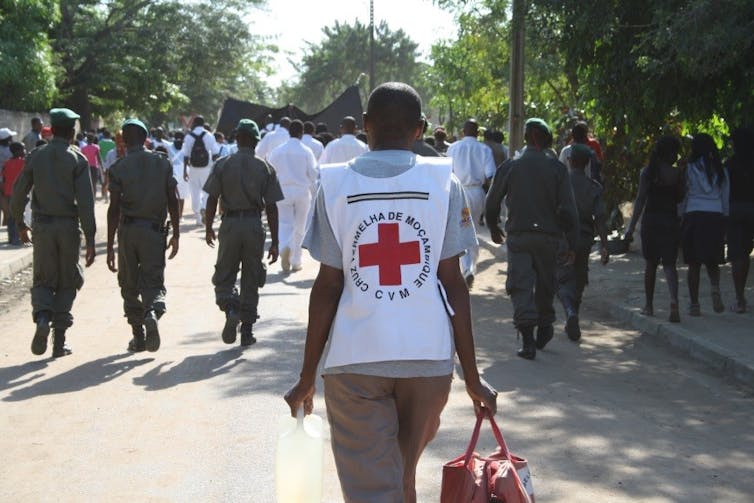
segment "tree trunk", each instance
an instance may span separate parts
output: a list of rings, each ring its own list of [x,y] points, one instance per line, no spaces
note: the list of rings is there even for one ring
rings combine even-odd
[[[80,119],[79,120],[81,131],[85,131],[90,129],[92,120],[92,108],[88,93],[85,88],[77,88],[72,95],[70,105],[73,111],[80,115]]]

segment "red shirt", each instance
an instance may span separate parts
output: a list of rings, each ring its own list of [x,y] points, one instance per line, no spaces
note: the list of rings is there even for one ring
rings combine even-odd
[[[587,143],[587,144],[594,152],[596,156],[599,161],[603,161],[603,155],[600,143],[595,139],[591,137],[589,137]]]
[[[100,163],[99,161],[100,149],[98,145],[94,144],[86,144],[81,150],[87,159],[90,166],[95,167],[99,167]]]
[[[3,178],[2,191],[3,195],[7,196],[11,196],[14,183],[18,178],[24,167],[24,158],[11,158],[6,161],[3,166],[2,173]]]

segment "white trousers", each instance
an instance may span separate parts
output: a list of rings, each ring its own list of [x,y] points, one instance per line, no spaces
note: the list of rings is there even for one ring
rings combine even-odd
[[[478,226],[480,218],[484,210],[485,196],[483,188],[477,184],[472,186],[464,186],[464,190],[466,194],[473,223],[475,228]],[[461,259],[461,269],[464,277],[470,274],[476,274],[476,266],[479,255],[479,246],[475,245],[474,247],[467,250],[465,255]]]
[[[207,180],[211,172],[211,167],[197,168],[191,167],[189,170],[189,187],[191,194],[192,209],[195,215],[198,217],[202,209],[206,209],[207,193],[203,191],[203,187]]]
[[[287,247],[291,250],[290,261],[292,267],[300,266],[302,262],[302,246],[311,205],[311,192],[307,187],[288,185],[282,187],[284,197],[282,201],[277,202],[279,226],[279,233],[280,251]]]
[[[174,166],[173,175],[177,183],[177,187],[176,188],[178,196],[178,199],[186,199],[190,194],[189,186],[189,182],[185,181],[183,175],[183,166],[180,166],[180,168]]]

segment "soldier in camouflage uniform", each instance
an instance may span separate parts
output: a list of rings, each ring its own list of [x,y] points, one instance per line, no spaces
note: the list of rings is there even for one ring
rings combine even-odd
[[[158,320],[166,311],[164,277],[166,249],[171,249],[170,260],[177,254],[179,247],[179,214],[175,180],[171,163],[166,156],[145,150],[143,146],[149,131],[140,120],[132,119],[124,122],[122,128],[127,150],[125,157],[117,161],[110,169],[109,188],[111,196],[108,212],[107,264],[110,270],[118,273],[118,280],[124,304],[125,315],[132,328],[133,337],[127,348],[131,352],[158,351],[160,344]],[[166,229],[165,222],[169,211],[172,228],[172,236],[166,248]],[[116,230],[118,235],[118,258],[116,267],[114,245]]]
[[[92,186],[87,159],[76,148],[71,146],[75,131],[75,124],[79,116],[69,109],[57,108],[49,112],[54,137],[49,144],[35,149],[28,155],[24,169],[17,180],[11,202],[11,211],[21,233],[21,241],[30,243],[29,229],[34,237],[33,263],[33,285],[31,289],[31,298],[36,329],[31,346],[32,354],[41,355],[46,352],[51,323],[53,331],[53,357],[62,357],[72,352],[65,344],[65,332],[74,322],[70,312],[78,290],[83,286],[83,276],[79,261],[81,240],[79,221],[86,241],[86,267],[94,262],[95,253],[94,242],[96,232]],[[32,187],[32,221],[30,229],[23,219],[24,210]]]
[[[556,259],[560,238],[565,232],[568,248],[566,263],[572,263],[578,234],[578,216],[567,168],[562,163],[548,155],[547,150],[551,136],[548,125],[540,119],[528,119],[525,128],[526,147],[521,157],[505,163],[498,169],[486,200],[486,216],[493,242],[501,244],[505,235],[498,225],[501,203],[505,197],[508,214],[505,229],[507,233],[508,265],[506,289],[514,305],[514,324],[523,337],[523,347],[516,353],[524,359],[535,359],[537,349],[542,349],[553,338],[555,315],[553,300],[557,289],[556,276]],[[536,340],[533,327],[537,327]]]
[[[218,160],[203,189],[209,194],[206,211],[206,243],[213,248],[216,237],[212,227],[218,200],[222,198],[224,209],[219,234],[218,256],[212,281],[215,287],[216,303],[227,316],[221,339],[227,344],[234,344],[239,321],[241,322],[241,346],[248,346],[256,342],[252,332],[252,327],[258,317],[257,307],[259,299],[258,288],[264,284],[266,272],[263,262],[265,234],[261,219],[262,209],[266,212],[271,235],[271,243],[268,255],[271,264],[278,258],[278,213],[276,203],[284,197],[273,168],[254,154],[254,149],[260,138],[256,122],[242,118],[237,127],[238,152]],[[240,296],[235,286],[240,264],[242,269]]]
[[[595,233],[600,236],[601,244],[600,252],[603,265],[608,262],[606,211],[602,196],[603,189],[599,182],[586,176],[585,170],[593,155],[591,148],[583,144],[574,143],[571,148],[570,158],[571,164],[570,179],[579,216],[578,237],[574,251],[575,257],[572,265],[566,265],[564,256],[559,257],[558,276],[558,296],[564,308],[566,317],[566,333],[571,340],[576,341],[580,340],[579,312],[583,291],[588,282],[588,269],[589,257],[594,240]],[[568,249],[564,241],[561,248]]]

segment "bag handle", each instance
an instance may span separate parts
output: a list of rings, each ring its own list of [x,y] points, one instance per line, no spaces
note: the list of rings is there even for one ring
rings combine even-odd
[[[489,421],[494,436],[498,444],[501,449],[501,453],[513,464],[513,461],[503,436],[492,414],[484,408],[484,411],[478,414],[475,426],[464,457],[464,466],[468,467],[475,448],[479,439],[482,422],[486,417]]]
[[[525,496],[525,502],[530,503],[531,501],[529,495],[515,467],[515,464],[501,432],[492,414],[485,410],[477,415],[477,419],[470,442],[464,457],[464,467],[468,470],[470,461],[479,438],[482,422],[485,417],[489,420],[494,436],[501,450],[501,452],[510,463],[512,468],[512,473],[515,481],[518,486],[520,494]]]

